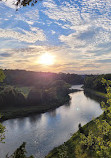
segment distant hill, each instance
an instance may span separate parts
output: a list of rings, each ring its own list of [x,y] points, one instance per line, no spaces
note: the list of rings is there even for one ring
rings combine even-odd
[[[56,74],[58,73],[44,72],[38,72],[22,70],[6,70],[8,69],[4,70],[5,76],[6,74],[6,79],[4,81],[5,84],[13,85],[30,86],[34,86],[39,83],[49,83],[56,80],[63,80],[68,83],[73,85],[76,84],[83,84],[84,80],[84,75],[73,74],[65,73],[60,73]]]

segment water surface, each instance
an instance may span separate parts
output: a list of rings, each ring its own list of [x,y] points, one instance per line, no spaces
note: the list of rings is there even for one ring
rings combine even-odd
[[[72,134],[78,130],[78,124],[80,123],[83,125],[90,121],[94,117],[96,117],[103,113],[102,112],[100,105],[98,102],[86,97],[83,91],[82,91],[70,94],[71,98],[72,98],[69,104],[64,105],[52,111],[44,113],[44,114],[35,115],[27,117],[22,118],[12,119],[5,121],[2,123],[6,126],[7,132],[6,130],[6,135],[5,144],[0,144],[0,158],[4,158],[4,157],[7,153],[11,154],[18,147],[23,143],[21,142],[27,142],[26,148],[28,152],[28,155],[34,154],[35,158],[44,158],[45,154],[46,156],[50,150],[66,141],[70,138]],[[81,86],[73,86],[73,88],[78,89],[76,88],[81,89]]]

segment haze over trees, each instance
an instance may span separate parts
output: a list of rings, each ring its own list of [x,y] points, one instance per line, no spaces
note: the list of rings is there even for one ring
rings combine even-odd
[[[82,84],[84,81],[84,77],[85,76],[81,75],[66,73],[59,73],[43,72],[38,72],[22,70],[4,70],[4,74],[6,75],[6,79],[4,81],[5,84],[13,85],[30,86],[36,86],[38,84],[42,84],[40,83],[45,84],[45,83],[47,84],[56,80],[63,80],[68,83],[71,84]]]
[[[6,77],[3,83],[1,84],[0,89],[0,103],[1,101],[0,108],[2,115],[3,113],[2,120],[19,116],[25,116],[29,114],[30,113],[36,112],[38,113],[52,109],[62,105],[70,100],[69,93],[72,92],[69,88],[70,88],[70,84],[68,83],[72,83],[77,81],[77,83],[82,82],[83,82],[83,78],[78,75],[74,74],[62,74],[39,72],[35,72],[20,70],[4,70]]]
[[[11,117],[17,115],[17,111],[20,111],[21,108],[23,113],[24,110],[24,116],[26,112],[26,108],[32,107],[32,106],[37,109],[34,110],[40,110],[36,112],[38,112],[59,106],[70,100],[70,98],[68,94],[72,91],[70,90],[69,92],[69,85],[75,84],[79,84],[83,83],[84,77],[80,75],[74,74],[68,74],[62,73],[56,74],[58,73],[42,72],[37,72],[21,70],[4,70],[4,73],[6,77],[2,83],[1,82],[0,91],[0,103],[1,101],[0,108],[4,115],[2,118],[8,116],[6,117]],[[10,112],[10,108],[13,108],[14,110],[13,114],[10,115],[9,110]],[[8,110],[8,113],[5,112]]]

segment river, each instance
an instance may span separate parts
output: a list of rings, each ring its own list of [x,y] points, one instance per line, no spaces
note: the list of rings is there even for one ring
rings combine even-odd
[[[72,134],[78,130],[78,124],[80,123],[83,125],[87,123],[92,120],[93,117],[96,117],[103,113],[99,103],[96,101],[86,97],[83,91],[78,91],[80,92],[70,93],[71,99],[70,103],[62,106],[54,110],[41,114],[32,115],[27,117],[7,120],[3,122],[3,125],[6,126],[6,130],[5,137],[6,135],[5,144],[0,144],[0,158],[4,158],[7,153],[11,154],[12,153],[14,152],[16,148],[20,146],[23,142],[26,142],[26,149],[28,153],[27,154],[28,156],[32,154],[37,158],[44,158],[46,154],[47,155],[50,150],[66,141],[70,138]],[[73,89],[81,89],[81,85],[72,86]]]

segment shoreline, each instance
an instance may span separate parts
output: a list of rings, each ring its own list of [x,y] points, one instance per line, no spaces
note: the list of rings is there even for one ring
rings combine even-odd
[[[88,92],[92,94],[101,98],[106,99],[106,94],[92,89],[86,88],[84,88],[84,91]]]
[[[45,158],[57,158],[58,156],[58,151],[62,149],[63,147],[64,149],[64,144],[70,153],[70,147],[72,148],[73,145],[73,151],[75,154],[75,150],[74,147],[75,149],[78,143],[79,145],[80,137],[80,132],[79,128],[78,131],[74,133],[73,134],[70,139],[67,140],[67,141],[51,150],[48,154],[48,155],[45,156]],[[93,120],[92,120],[83,126],[82,127],[82,128],[84,131],[92,129],[94,125],[94,120],[98,120],[97,119],[101,120],[104,114],[103,112],[102,114]],[[92,94],[96,96],[96,97],[100,97],[102,99],[106,99],[106,94],[96,91],[95,91],[91,89],[84,89],[84,91],[88,91],[87,92]]]
[[[26,117],[33,114],[41,114],[47,112],[51,110],[53,110],[63,105],[68,103],[70,101],[70,97],[69,100],[65,101],[67,102],[62,103],[62,105],[58,104],[59,105],[53,105],[45,106],[47,105],[42,106],[44,105],[40,106],[35,106],[22,108],[18,110],[19,109],[15,109],[11,112],[12,111],[8,112],[4,112],[2,113],[1,111],[2,118],[0,120],[2,122],[10,119],[14,119],[24,117]]]
[[[69,152],[71,155],[72,153],[72,149],[70,148],[73,148],[73,153],[74,151],[73,155],[75,155],[75,150],[76,146],[79,146],[80,137],[80,133],[81,133],[79,129],[78,130],[78,131],[74,133],[73,134],[67,141],[60,145],[52,149],[45,157],[46,158],[57,158],[58,156],[58,151],[63,149],[64,147],[65,146]],[[94,121],[98,119],[101,120],[104,114],[103,112],[102,114],[93,120],[92,120],[83,126],[82,127],[83,130],[86,131],[91,129],[91,131],[94,127],[95,129],[95,125]],[[91,158],[89,157],[88,157],[86,158]]]
[[[34,106],[28,107],[30,106],[26,106],[22,108],[12,108],[10,111],[10,108],[8,112],[8,110],[6,111],[0,112],[2,116],[2,119],[1,117],[0,122],[6,121],[6,120],[19,118],[24,117],[26,117],[33,114],[41,114],[47,112],[51,110],[53,110],[59,107],[65,105],[63,104],[67,104],[70,100],[71,99],[69,95],[68,95],[63,102],[59,103],[53,103],[49,105]],[[70,95],[70,93],[74,93],[82,90],[75,89],[71,89],[69,93]]]

